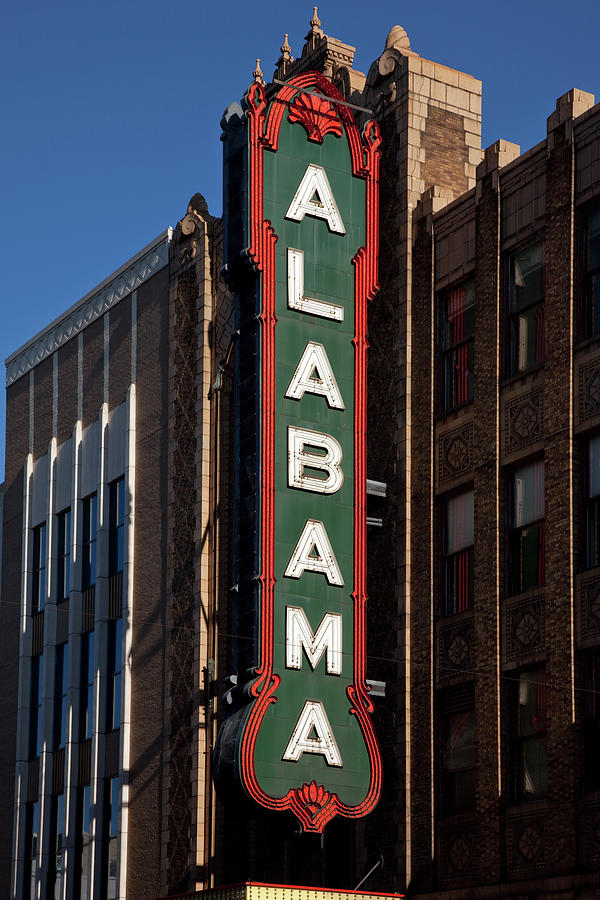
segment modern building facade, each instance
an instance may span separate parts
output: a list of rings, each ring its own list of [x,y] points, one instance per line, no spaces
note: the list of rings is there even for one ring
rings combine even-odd
[[[354,48],[324,34],[315,12],[301,57],[294,62],[286,39],[273,77],[281,82],[313,69],[330,78],[362,123],[373,116],[381,129],[380,291],[369,307],[367,676],[374,686],[374,723],[383,757],[383,792],[377,808],[365,818],[333,821],[322,835],[300,834],[292,815],[270,813],[213,789],[212,762],[218,728],[236,675],[231,663],[238,635],[233,578],[234,299],[222,275],[222,225],[196,193],[183,218],[7,360],[7,448],[2,510],[0,810],[0,897],[151,898],[248,881],[353,889],[377,862],[365,888],[425,897],[594,897],[600,892],[599,664],[600,480],[600,111],[589,94],[575,90],[559,98],[544,141],[525,154],[503,140],[481,151],[481,82],[420,57],[398,25],[366,76],[352,68]]]

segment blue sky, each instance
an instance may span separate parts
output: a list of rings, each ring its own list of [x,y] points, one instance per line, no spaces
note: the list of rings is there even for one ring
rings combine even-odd
[[[305,2],[189,0],[167,3],[156,0],[52,0],[23,0],[5,5],[0,40],[0,91],[3,126],[0,144],[0,354],[2,360],[185,213],[189,198],[197,191],[203,193],[213,214],[221,214],[221,171],[220,118],[226,105],[244,93],[259,55],[265,76],[270,77],[286,31],[295,56],[300,53],[313,8]],[[406,28],[413,48],[422,56],[465,71],[483,80],[483,147],[501,137],[519,143],[524,151],[542,139],[557,97],[574,86],[592,92],[600,101],[600,4],[595,0],[573,0],[566,5],[538,0],[507,0],[501,6],[466,0],[401,4],[383,0],[373,4],[328,0],[318,7],[325,32],[357,47],[355,66],[365,72],[383,49],[388,31],[396,23]],[[0,478],[4,459],[4,391],[0,391]]]

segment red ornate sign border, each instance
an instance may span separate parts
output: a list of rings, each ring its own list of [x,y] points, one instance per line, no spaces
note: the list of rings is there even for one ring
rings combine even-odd
[[[371,774],[369,788],[363,801],[354,807],[343,803],[336,794],[313,781],[291,790],[282,798],[269,797],[260,787],[254,767],[254,752],[259,730],[268,706],[273,703],[280,678],[273,670],[274,609],[274,441],[275,389],[275,248],[277,237],[270,221],[263,218],[263,154],[265,149],[276,150],[283,116],[291,101],[303,89],[314,87],[332,100],[344,100],[338,90],[319,72],[307,72],[292,78],[277,92],[267,115],[267,101],[263,86],[256,81],[247,92],[250,144],[250,258],[263,277],[263,306],[259,317],[263,333],[262,376],[261,542],[262,566],[259,578],[261,586],[260,666],[250,690],[254,699],[242,737],[240,752],[242,779],[248,793],[259,804],[273,811],[291,810],[307,831],[320,833],[335,814],[356,819],[370,812],[379,800],[382,778],[381,758],[370,715],[374,709],[366,684],[366,397],[367,303],[378,291],[378,189],[380,132],[375,120],[368,120],[362,139],[349,108],[335,104],[335,111],[342,121],[350,147],[353,175],[366,179],[366,244],[353,257],[355,293],[355,419],[354,584],[352,594],[354,605],[354,643],[353,684],[347,688],[351,713],[357,717],[367,747]],[[304,121],[310,139],[315,140],[332,129],[332,104],[327,102],[325,127],[311,131]]]

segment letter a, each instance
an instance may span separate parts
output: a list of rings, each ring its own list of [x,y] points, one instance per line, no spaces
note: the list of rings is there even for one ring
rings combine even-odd
[[[305,392],[311,393],[325,397],[329,407],[344,410],[344,405],[341,394],[324,346],[320,343],[309,341],[306,346],[292,379],[285,394],[287,398],[301,400]]]
[[[325,529],[323,522],[308,518],[283,576],[299,579],[306,570],[325,575],[329,584],[343,586],[344,582],[335,556]]]
[[[344,765],[323,705],[320,701],[307,700],[304,706],[282,758],[285,760],[297,762],[304,753],[318,754],[324,756],[327,765],[339,767]],[[310,737],[313,730],[316,737]]]
[[[341,234],[347,233],[336,203],[324,168],[314,164],[309,164],[286,214],[286,218],[300,222],[308,215],[325,220],[330,231]]]

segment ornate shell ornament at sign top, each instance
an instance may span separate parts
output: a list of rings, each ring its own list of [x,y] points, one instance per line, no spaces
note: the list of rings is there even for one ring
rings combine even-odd
[[[332,104],[326,98],[310,93],[304,92],[299,94],[291,105],[289,113],[289,119],[290,123],[298,122],[303,125],[307,132],[309,140],[318,143],[322,143],[325,135],[331,133],[340,137],[343,133],[343,125]]]

